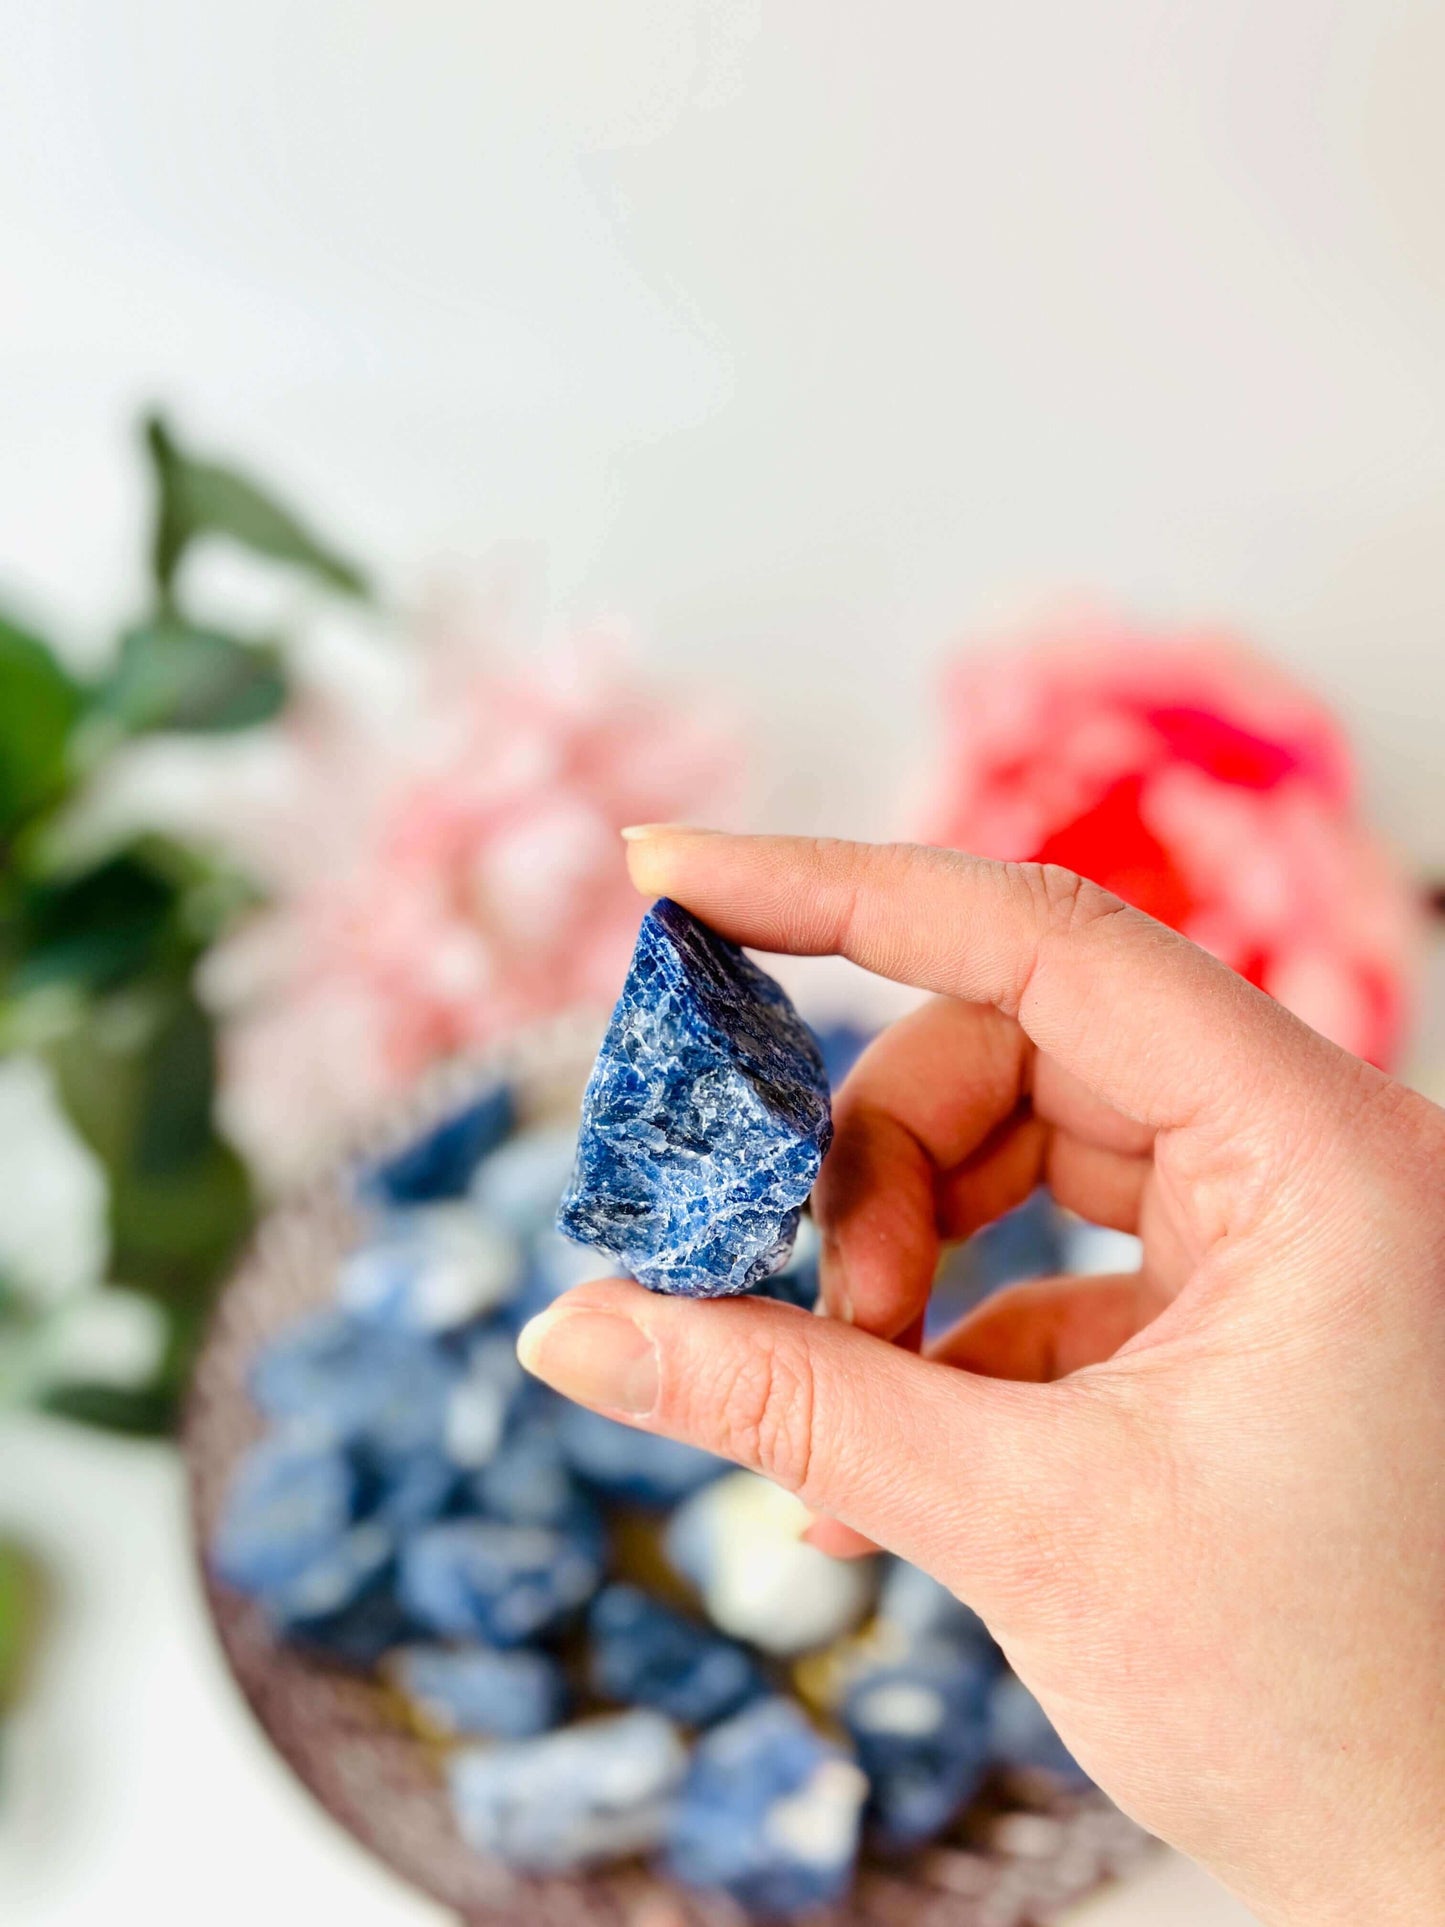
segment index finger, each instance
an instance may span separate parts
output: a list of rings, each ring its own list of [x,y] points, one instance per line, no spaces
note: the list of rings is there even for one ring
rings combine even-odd
[[[1098,887],[1057,866],[999,863],[937,848],[775,836],[739,836],[665,826],[645,826],[629,835],[628,860],[633,881],[645,894],[672,896],[729,939],[764,951],[842,955],[880,975],[1012,1015],[1037,1046],[1114,1108],[1159,1132],[1205,1127],[1224,1133],[1243,1115],[1257,1120],[1293,1110],[1302,1078],[1313,1068],[1338,1076],[1344,1055],[1196,945]]]

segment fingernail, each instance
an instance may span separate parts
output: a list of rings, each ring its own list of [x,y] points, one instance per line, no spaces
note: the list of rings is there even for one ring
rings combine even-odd
[[[855,1316],[846,1265],[838,1245],[829,1235],[823,1234],[820,1241],[819,1263],[820,1279],[820,1301],[826,1305],[829,1315],[841,1322],[852,1324]]]
[[[820,1515],[814,1513],[809,1515],[808,1519],[798,1530],[797,1537],[800,1542],[811,1546],[815,1545],[815,1536],[821,1523]]]
[[[516,1352],[525,1369],[563,1394],[589,1406],[607,1408],[639,1418],[651,1412],[658,1398],[659,1376],[656,1346],[651,1337],[631,1319],[608,1311],[546,1311],[530,1321],[518,1336]]]
[[[625,826],[620,833],[623,841],[636,842],[666,835],[690,835],[699,836],[717,834],[706,827],[674,822],[663,822]]]

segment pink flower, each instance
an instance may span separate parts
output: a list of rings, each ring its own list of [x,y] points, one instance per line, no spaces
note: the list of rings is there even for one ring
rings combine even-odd
[[[249,857],[272,877],[280,899],[219,951],[207,976],[210,994],[232,1017],[226,1035],[223,1109],[229,1129],[266,1178],[292,1177],[437,1061],[484,1045],[515,1027],[576,1005],[606,1006],[621,980],[642,908],[627,880],[617,833],[624,824],[714,813],[733,780],[737,760],[723,731],[641,687],[613,645],[593,637],[524,671],[502,670],[454,643],[432,658],[422,697],[376,729],[337,705],[303,705],[292,728],[289,778],[258,832],[253,812]]]
[[[1418,911],[1400,873],[1358,818],[1354,770],[1343,734],[1329,711],[1282,672],[1227,638],[1208,633],[1154,634],[1087,617],[964,656],[949,669],[945,685],[948,743],[942,783],[926,825],[929,840],[999,858],[1063,863],[1189,935],[1343,1046],[1383,1066],[1397,1059],[1410,1011],[1420,936]]]

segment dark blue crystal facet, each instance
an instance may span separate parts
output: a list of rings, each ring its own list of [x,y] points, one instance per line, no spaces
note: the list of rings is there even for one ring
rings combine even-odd
[[[663,898],[644,917],[631,967],[584,1096],[576,1166],[557,1224],[570,1239],[602,1250],[648,1288],[690,1297],[740,1293],[783,1267],[791,1251],[799,1218],[831,1139],[829,1087],[818,1045],[781,987],[742,953],[675,903]]]

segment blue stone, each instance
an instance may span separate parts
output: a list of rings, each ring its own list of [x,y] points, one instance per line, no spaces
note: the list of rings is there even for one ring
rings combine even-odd
[[[759,1702],[701,1736],[669,1822],[664,1863],[667,1873],[688,1886],[724,1890],[749,1911],[768,1918],[786,1918],[842,1899],[851,1882],[857,1851],[861,1811],[867,1789],[863,1774],[842,1749],[822,1738],[795,1703],[776,1696]]]
[[[358,1666],[372,1666],[385,1652],[414,1634],[415,1630],[395,1591],[395,1537],[384,1526],[370,1522],[357,1526],[284,1586],[268,1594],[264,1604],[276,1632],[293,1643],[315,1649],[328,1657]]]
[[[739,1293],[782,1267],[791,1251],[798,1220],[832,1136],[828,1084],[817,1045],[780,986],[742,953],[669,899],[661,899],[644,918],[629,972],[584,1096],[576,1168],[558,1217],[559,1228],[576,1242],[602,1250],[648,1288],[692,1297]]]
[[[503,1310],[501,1319],[515,1330],[550,1307],[565,1291],[596,1278],[616,1275],[617,1267],[595,1251],[585,1250],[562,1237],[552,1224],[530,1242],[523,1279],[516,1295]]]
[[[297,1578],[317,1559],[334,1548],[349,1528],[358,1495],[357,1476],[341,1452],[329,1445],[296,1444],[275,1435],[260,1442],[243,1458],[228,1492],[211,1548],[213,1569],[224,1582],[251,1595],[263,1595]]]
[[[1089,1784],[1089,1777],[1073,1757],[1037,1699],[1015,1675],[1005,1672],[994,1684],[989,1703],[989,1752],[992,1763],[1004,1767],[1049,1774],[1075,1785]]]
[[[907,1850],[937,1836],[963,1811],[979,1788],[989,1760],[989,1690],[995,1668],[983,1655],[962,1645],[941,1643],[914,1647],[897,1660],[871,1665],[849,1680],[839,1712],[870,1784],[869,1816],[881,1845],[890,1850]]]
[[[508,1739],[529,1738],[554,1728],[564,1716],[568,1696],[562,1667],[551,1655],[528,1649],[499,1650],[480,1645],[454,1648],[419,1644],[404,1648],[391,1660],[390,1677],[432,1731],[447,1737],[472,1736]]]
[[[727,1462],[692,1446],[638,1430],[571,1403],[565,1403],[558,1420],[558,1436],[564,1454],[577,1476],[600,1493],[646,1507],[671,1506],[730,1469]]]
[[[510,1524],[549,1527],[602,1544],[606,1533],[599,1511],[568,1464],[554,1421],[535,1416],[513,1427],[490,1462],[473,1475],[470,1489],[477,1507],[487,1517]]]
[[[357,1515],[406,1531],[436,1518],[448,1509],[461,1487],[463,1474],[438,1448],[426,1446],[400,1453],[386,1453],[364,1445],[351,1447],[349,1457],[361,1484]]]
[[[1039,1188],[1021,1205],[977,1233],[948,1255],[935,1285],[926,1320],[926,1335],[933,1336],[946,1329],[994,1291],[1010,1284],[1059,1272],[1066,1267],[1063,1217],[1047,1190]]]
[[[634,1586],[616,1583],[603,1590],[593,1602],[588,1618],[590,1685],[601,1698],[655,1708],[686,1726],[703,1727],[725,1718],[768,1690],[759,1666],[741,1646],[679,1614]]]
[[[418,1624],[445,1638],[478,1640],[499,1647],[513,1647],[550,1631],[571,1617],[595,1593],[601,1577],[600,1549],[586,1536],[539,1526],[518,1525],[478,1518],[459,1518],[428,1525],[408,1538],[401,1549],[399,1591],[402,1603]]]
[[[908,1645],[940,1643],[967,1647],[997,1671],[1003,1668],[1004,1660],[983,1621],[945,1586],[905,1560],[895,1559],[888,1564],[879,1592],[876,1615],[884,1628]]]
[[[473,1205],[523,1241],[552,1228],[559,1204],[570,1178],[575,1154],[575,1132],[561,1125],[521,1131],[486,1159],[477,1171],[470,1194]]]
[[[845,1021],[841,1021],[828,1025],[814,1028],[814,1033],[824,1064],[831,1090],[837,1091],[862,1053],[872,1041],[876,1032]]]
[[[393,1454],[441,1444],[450,1391],[463,1375],[463,1362],[420,1336],[389,1331],[333,1310],[311,1316],[270,1342],[252,1362],[250,1388],[254,1402],[268,1417],[297,1423],[316,1437],[341,1441],[365,1441]]]
[[[458,1466],[470,1470],[486,1465],[493,1458],[513,1417],[520,1411],[531,1385],[518,1360],[512,1335],[503,1330],[484,1327],[469,1334],[455,1349],[461,1365],[460,1375],[448,1390],[443,1417],[443,1439],[446,1455]]]
[[[516,1113],[512,1093],[504,1084],[487,1089],[458,1108],[422,1136],[399,1150],[364,1167],[357,1178],[357,1194],[365,1201],[389,1207],[423,1204],[464,1196],[482,1160],[505,1140],[512,1130]]]
[[[527,1872],[567,1873],[652,1850],[662,1838],[671,1801],[686,1771],[687,1752],[673,1724],[656,1712],[635,1711],[583,1722],[537,1739],[454,1753],[449,1764],[450,1796],[459,1831],[472,1848]]]
[[[468,1204],[442,1203],[396,1212],[385,1218],[368,1239],[342,1261],[337,1280],[337,1299],[343,1310],[363,1320],[403,1332],[427,1334],[456,1329],[504,1304],[522,1286],[523,1261],[514,1239]]]

